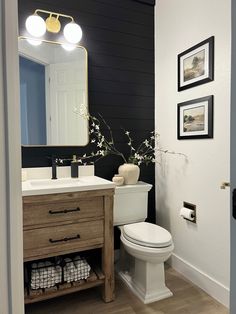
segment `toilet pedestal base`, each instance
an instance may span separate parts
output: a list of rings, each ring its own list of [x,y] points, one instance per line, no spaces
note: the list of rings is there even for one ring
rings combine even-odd
[[[120,277],[139,299],[145,304],[151,303],[160,300],[164,299],[173,295],[171,291],[167,288],[165,284],[164,263],[157,264],[143,261],[136,258],[133,269],[131,268],[129,272],[125,271],[120,271],[119,274]]]

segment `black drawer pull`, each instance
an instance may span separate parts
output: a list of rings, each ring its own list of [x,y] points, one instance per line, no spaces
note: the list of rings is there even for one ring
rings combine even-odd
[[[49,214],[66,214],[68,213],[80,211],[80,208],[78,207],[74,209],[66,209],[58,211],[54,210],[56,211],[50,210],[49,209]]]
[[[51,243],[64,242],[65,242],[73,240],[80,239],[80,235],[78,233],[76,236],[72,237],[66,237],[62,239],[52,240],[54,239],[49,239],[50,244]]]

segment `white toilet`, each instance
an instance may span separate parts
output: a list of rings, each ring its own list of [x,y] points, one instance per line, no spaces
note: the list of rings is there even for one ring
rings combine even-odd
[[[171,235],[167,230],[157,225],[145,222],[147,215],[148,192],[153,186],[143,182],[139,182],[135,185],[128,185],[116,187],[114,199],[114,225],[119,226],[121,233],[120,237],[121,241],[120,259],[119,274],[122,279],[130,288],[145,304],[160,300],[169,297],[173,295],[171,291],[165,286],[164,262],[169,258],[174,248]]]

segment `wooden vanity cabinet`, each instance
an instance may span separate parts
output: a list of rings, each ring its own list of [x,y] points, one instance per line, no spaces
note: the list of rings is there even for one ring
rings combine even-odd
[[[43,195],[23,196],[23,229],[24,251],[24,262],[32,261],[60,255],[100,248],[102,249],[102,260],[101,271],[97,271],[97,278],[92,280],[85,281],[83,285],[69,287],[68,289],[55,291],[49,294],[42,294],[37,296],[25,295],[25,303],[31,303],[95,286],[99,285],[103,285],[103,298],[105,302],[111,302],[114,298],[114,258],[113,235],[113,202],[114,188],[108,189]]]

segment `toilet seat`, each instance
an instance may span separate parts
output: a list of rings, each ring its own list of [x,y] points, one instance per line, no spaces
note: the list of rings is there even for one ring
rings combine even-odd
[[[163,248],[172,245],[172,238],[170,233],[165,229],[157,225],[145,222],[138,222],[140,223],[136,223],[125,225],[123,228],[123,235],[126,240],[138,245],[153,248]]]

